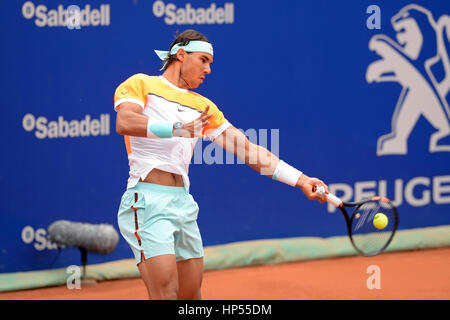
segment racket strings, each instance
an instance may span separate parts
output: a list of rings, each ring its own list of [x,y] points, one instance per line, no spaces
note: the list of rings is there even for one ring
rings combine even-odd
[[[394,212],[389,204],[381,201],[370,201],[365,203],[356,209],[353,214],[351,224],[352,239],[356,248],[366,255],[374,255],[383,250],[390,241],[395,228],[396,217]],[[382,222],[378,224],[374,223],[376,214],[381,214],[381,218],[377,217]]]

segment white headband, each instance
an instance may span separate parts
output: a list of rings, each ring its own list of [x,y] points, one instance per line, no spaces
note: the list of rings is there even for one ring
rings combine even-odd
[[[170,56],[168,55],[173,55],[177,53],[179,49],[183,49],[187,52],[204,52],[213,55],[213,48],[210,42],[202,41],[194,40],[196,41],[190,41],[186,46],[182,43],[178,43],[171,48],[170,52],[168,51],[154,50],[155,52],[161,60],[165,60]],[[162,70],[165,68],[167,61],[161,69]]]

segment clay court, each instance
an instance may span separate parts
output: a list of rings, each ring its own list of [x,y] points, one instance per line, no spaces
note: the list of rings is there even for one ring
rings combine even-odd
[[[396,300],[422,299],[427,300],[450,300],[450,247],[438,249],[385,253],[375,257],[348,257],[305,261],[279,264],[227,269],[218,271],[205,271],[202,292],[204,300],[345,300],[350,299],[375,300],[379,299]],[[143,281],[139,278],[98,282],[96,286],[82,288],[78,290],[70,290],[65,286],[1,293],[0,299],[7,300],[21,299],[26,300],[142,300],[147,299],[147,293]],[[367,281],[374,273],[367,273],[368,267],[373,265],[378,266],[380,271],[380,289],[368,289]]]

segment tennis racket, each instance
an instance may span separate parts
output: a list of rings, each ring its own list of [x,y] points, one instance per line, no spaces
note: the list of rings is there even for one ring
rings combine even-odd
[[[327,193],[327,201],[338,208],[339,208],[345,219],[350,240],[353,246],[360,255],[367,256],[374,256],[383,252],[388,246],[393,239],[398,226],[398,212],[395,206],[387,198],[378,196],[371,199],[355,202],[344,202],[333,194]],[[325,187],[315,186],[315,193],[325,194]],[[354,208],[351,217],[347,212],[346,208]]]

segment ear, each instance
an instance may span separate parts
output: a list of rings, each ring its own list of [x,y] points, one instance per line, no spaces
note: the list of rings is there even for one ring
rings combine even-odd
[[[185,59],[187,54],[185,50],[181,48],[180,48],[177,53],[177,58],[180,62],[184,62]]]

